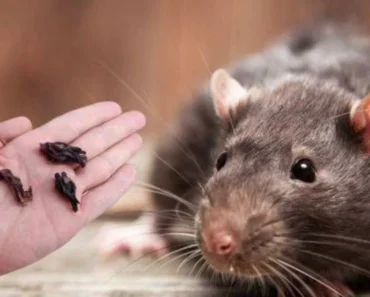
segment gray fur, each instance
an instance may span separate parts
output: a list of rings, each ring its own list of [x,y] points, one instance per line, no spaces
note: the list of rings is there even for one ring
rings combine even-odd
[[[168,134],[158,148],[158,154],[184,177],[179,177],[171,168],[159,161],[155,161],[151,181],[155,185],[186,199],[196,205],[205,198],[198,183],[202,184],[215,204],[227,207],[236,202],[229,196],[238,197],[239,201],[250,199],[264,200],[274,205],[282,219],[292,218],[286,226],[292,239],[309,240],[312,233],[339,235],[370,240],[370,160],[361,150],[360,137],[352,132],[349,120],[350,107],[356,99],[362,99],[370,90],[370,42],[360,34],[346,27],[329,24],[303,29],[289,34],[262,52],[246,58],[229,67],[230,74],[245,87],[259,87],[263,93],[250,104],[241,105],[232,116],[232,125],[223,128],[215,114],[207,83],[176,121],[174,131]],[[322,245],[296,245],[294,252],[287,248],[285,256],[293,259],[333,281],[350,279],[360,273],[343,265],[300,253],[300,248],[326,255],[365,268],[370,267],[370,257],[364,248],[362,253],[358,248],[349,249],[347,245],[328,246]],[[321,175],[314,184],[307,184],[290,179],[290,170],[293,160],[308,153]],[[180,209],[189,213],[188,208],[156,193],[153,197],[158,209]],[[215,174],[214,165],[217,154],[226,149],[229,154],[228,161],[223,169]],[[178,219],[169,219],[158,214],[157,219],[158,232],[163,232],[163,225],[171,230],[179,223]]]

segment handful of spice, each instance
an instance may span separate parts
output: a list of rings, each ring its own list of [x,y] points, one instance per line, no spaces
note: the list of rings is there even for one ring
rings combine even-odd
[[[81,149],[82,148],[71,146],[62,142],[48,142],[40,144],[40,150],[46,157],[50,161],[54,163],[65,163],[69,164],[76,163],[80,165],[81,167],[85,167],[87,161],[86,152]],[[69,178],[65,172],[60,173],[56,173],[54,176],[55,182],[55,187],[60,194],[67,198],[71,205],[74,212],[77,212],[79,203],[80,203],[76,197],[76,186],[74,182]]]
[[[0,170],[0,181],[3,181],[7,183],[13,190],[16,196],[17,201],[23,206],[27,205],[28,202],[32,200],[32,189],[30,186],[28,190],[24,190],[23,185],[19,177],[15,176],[9,169],[2,169],[4,170]]]
[[[81,149],[82,148],[71,146],[62,142],[48,142],[40,144],[40,150],[48,160],[54,163],[69,164],[76,163],[83,167],[85,167],[87,161],[86,152]],[[31,186],[28,190],[24,190],[22,183],[19,177],[15,176],[9,169],[0,170],[0,181],[6,182],[14,191],[18,202],[24,206],[31,200],[33,195]],[[77,212],[79,203],[80,203],[76,197],[76,184],[69,178],[65,172],[54,174],[55,182],[55,187],[60,194],[67,198],[71,205],[74,212]]]

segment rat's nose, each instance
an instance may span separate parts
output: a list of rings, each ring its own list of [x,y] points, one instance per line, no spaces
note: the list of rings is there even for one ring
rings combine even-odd
[[[210,234],[207,236],[203,234],[203,236],[204,244],[208,252],[211,253],[221,256],[226,256],[232,254],[235,248],[236,244],[234,237],[229,233],[227,232],[215,232],[217,233]]]

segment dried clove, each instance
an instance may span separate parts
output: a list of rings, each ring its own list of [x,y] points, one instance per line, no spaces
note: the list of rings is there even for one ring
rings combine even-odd
[[[61,172],[63,173],[56,173],[55,176],[55,187],[62,195],[68,199],[71,205],[74,212],[78,212],[78,206],[79,202],[76,197],[76,186],[74,182],[69,178],[65,172]]]
[[[54,163],[78,163],[81,167],[85,167],[87,160],[86,152],[81,149],[82,148],[71,146],[62,142],[48,142],[40,144],[40,151],[46,156],[48,160]]]
[[[30,186],[28,190],[24,190],[23,185],[19,177],[15,176],[14,175],[9,169],[2,169],[4,170],[0,170],[0,181],[3,181],[7,183],[12,188],[15,193],[17,200],[21,205],[25,206],[30,201],[32,201],[32,195],[33,197],[32,189]]]

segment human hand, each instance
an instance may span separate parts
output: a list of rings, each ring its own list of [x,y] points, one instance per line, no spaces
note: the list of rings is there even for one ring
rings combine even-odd
[[[135,171],[132,165],[126,164],[141,146],[142,140],[136,132],[145,126],[145,118],[140,112],[132,112],[122,113],[121,109],[116,103],[108,102],[103,102],[69,112],[34,130],[29,120],[22,117],[13,119],[0,123],[0,170],[6,168],[11,170],[13,174],[21,179],[25,189],[32,185],[33,199],[24,207],[18,204],[12,190],[4,183],[0,183],[0,210],[1,214],[0,235],[0,275],[4,274],[37,261],[62,246],[69,240],[87,223],[96,218],[115,202],[129,187],[135,179]],[[52,164],[39,152],[39,143],[59,141],[80,147],[87,152],[88,162],[85,168],[80,169],[68,165]],[[54,189],[54,173],[65,171],[77,186],[77,198],[81,202],[77,213],[73,212],[69,203]]]

